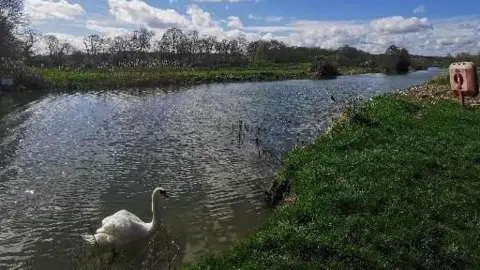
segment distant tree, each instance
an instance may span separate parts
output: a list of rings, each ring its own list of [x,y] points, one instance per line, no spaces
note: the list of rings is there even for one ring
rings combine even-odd
[[[415,58],[411,59],[411,66],[413,70],[423,70],[428,69],[429,65],[428,60],[424,58],[420,57]]]
[[[390,45],[386,50],[384,55],[383,68],[386,73],[404,73],[408,72],[411,64],[410,53],[404,48],[400,48],[395,45]]]
[[[72,60],[73,65],[77,67],[81,67],[85,62],[85,55],[82,51],[78,50],[76,50],[71,54]]]
[[[65,56],[73,53],[75,49],[70,43],[66,42],[61,42],[56,36],[50,35],[46,35],[48,36],[44,36],[45,41],[47,45],[48,53],[51,61],[53,65],[58,66],[60,66],[64,64],[65,60]]]
[[[134,30],[131,40],[131,43],[133,47],[134,51],[138,52],[140,57],[143,59],[145,58],[145,53],[149,51],[151,48],[151,41],[155,34],[153,31],[149,31],[149,30],[145,28],[141,28],[138,30]]]
[[[473,59],[474,58],[472,54],[465,52],[461,52],[457,54],[455,58],[456,58],[456,61],[472,61]]]
[[[202,35],[197,31],[184,31],[174,27],[166,30],[159,40],[152,44],[154,33],[144,28],[132,31],[129,36],[119,36],[111,38],[107,38],[96,35],[91,35],[84,38],[85,53],[82,55],[77,52],[70,54],[66,48],[62,50],[55,49],[57,43],[53,40],[49,44],[53,50],[62,52],[61,54],[55,53],[48,49],[50,58],[57,59],[60,55],[69,63],[79,64],[83,56],[83,65],[106,67],[105,62],[110,66],[129,66],[144,65],[149,67],[164,66],[173,68],[186,66],[195,67],[201,67],[221,65],[240,66],[249,63],[282,63],[286,64],[295,63],[312,63],[316,70],[328,70],[328,64],[334,67],[361,67],[382,69],[386,72],[392,73],[407,72],[410,67],[418,68],[439,63],[445,64],[447,57],[429,57],[411,56],[406,48],[400,48],[395,45],[390,46],[381,54],[372,54],[347,45],[342,46],[337,49],[328,49],[317,47],[311,47],[289,46],[280,40],[260,40],[248,41],[244,35],[237,38],[217,39],[213,36]],[[471,59],[478,61],[475,55],[471,55]],[[62,48],[60,41],[57,47]],[[319,63],[319,55],[323,61]],[[32,63],[41,63],[36,60]],[[15,48],[20,46],[11,46]]]
[[[87,55],[93,59],[94,58],[100,53],[104,44],[104,39],[98,35],[94,34],[84,37],[83,41]]]
[[[191,63],[195,63],[197,61],[197,57],[200,52],[200,41],[199,34],[197,30],[195,30],[187,32],[186,37],[187,49]]]
[[[310,70],[316,77],[333,77],[338,75],[339,74],[337,69],[335,65],[326,60],[326,58],[322,56],[320,56],[312,62]]]
[[[48,35],[43,37],[47,46],[48,54],[52,62],[55,62],[56,58],[56,56],[60,53],[61,49],[61,44],[59,40],[56,36],[50,35]]]
[[[177,28],[169,28],[163,35],[161,39],[162,47],[166,49],[166,51],[176,54],[180,54],[184,52],[184,48],[183,47],[185,43],[186,37],[182,30],[181,30]]]
[[[22,34],[22,39],[21,41],[23,45],[22,48],[22,56],[25,62],[30,64],[34,53],[33,52],[33,48],[36,43],[41,39],[41,33],[29,27],[25,29],[24,30]]]

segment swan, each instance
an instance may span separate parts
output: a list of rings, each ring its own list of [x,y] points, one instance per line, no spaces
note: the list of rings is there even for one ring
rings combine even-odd
[[[152,221],[147,223],[144,222],[135,215],[124,209],[118,211],[114,214],[106,217],[102,220],[102,226],[96,230],[95,234],[91,235],[84,235],[83,237],[87,242],[101,246],[108,247],[117,247],[122,246],[137,240],[145,238],[155,231],[159,223],[158,218],[156,205],[155,201],[160,194],[168,198],[166,190],[158,186],[152,193]]]

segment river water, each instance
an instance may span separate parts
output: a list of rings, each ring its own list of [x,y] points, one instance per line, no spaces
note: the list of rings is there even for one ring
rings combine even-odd
[[[263,190],[267,188],[278,165],[274,157],[264,154],[266,149],[281,157],[298,142],[310,140],[322,133],[340,103],[357,96],[370,97],[423,82],[442,70],[431,69],[402,76],[388,76],[377,74],[346,76],[324,81],[298,80],[271,82],[214,84],[180,88],[121,91],[106,91],[48,94],[35,93],[23,94],[2,94],[0,106],[0,269],[71,269],[74,258],[80,257],[81,235],[99,227],[103,218],[121,209],[127,209],[145,221],[151,220],[151,191],[158,186],[166,187],[171,197],[160,202],[162,219],[168,231],[162,242],[167,247],[167,239],[174,240],[178,249],[174,264],[192,261],[206,252],[228,247],[234,240],[247,236],[264,222],[269,210],[263,200]]]

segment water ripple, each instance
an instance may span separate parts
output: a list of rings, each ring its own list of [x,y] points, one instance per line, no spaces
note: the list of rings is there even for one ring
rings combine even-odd
[[[162,203],[162,217],[174,236],[178,236],[183,261],[189,261],[209,250],[229,245],[233,240],[248,234],[262,223],[268,211],[262,202],[263,190],[271,180],[274,171],[279,168],[258,154],[257,143],[282,155],[298,140],[309,140],[317,136],[328,119],[335,105],[330,98],[330,94],[340,101],[356,95],[369,96],[422,81],[431,77],[430,73],[416,74],[396,78],[376,75],[344,77],[330,81],[293,81],[266,83],[224,84],[190,87],[182,91],[104,92],[49,95],[16,107],[1,118],[0,129],[0,268],[21,269],[32,263],[37,269],[70,268],[68,252],[79,235],[99,226],[102,219],[120,209],[127,209],[146,221],[151,220],[150,193],[154,187],[162,186],[168,189],[172,197]]]

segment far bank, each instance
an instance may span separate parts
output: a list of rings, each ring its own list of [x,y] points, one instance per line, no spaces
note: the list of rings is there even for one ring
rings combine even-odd
[[[309,69],[311,64],[284,65],[251,66],[238,68],[184,69],[175,70],[169,69],[143,69],[127,68],[75,70],[41,69],[35,69],[42,76],[52,89],[73,90],[93,89],[97,88],[108,89],[112,89],[134,87],[160,87],[173,85],[178,86],[220,82],[237,82],[268,81],[298,79],[311,79],[316,78]],[[379,73],[381,70],[373,68],[338,68],[338,75],[351,75],[358,74]]]

